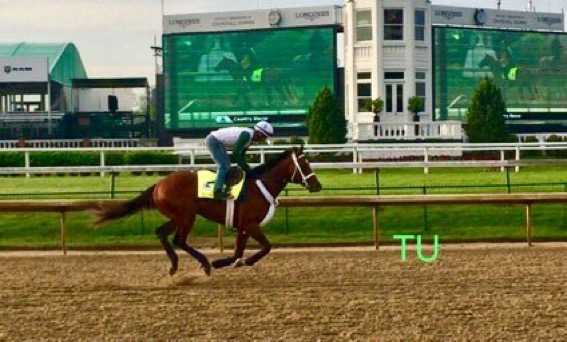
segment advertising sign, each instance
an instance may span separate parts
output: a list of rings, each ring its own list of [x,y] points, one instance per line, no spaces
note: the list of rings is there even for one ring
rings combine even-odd
[[[516,29],[537,30],[564,31],[564,15],[560,13],[527,12],[525,11],[502,11],[495,9],[469,8],[465,8],[449,6],[433,6],[432,17],[432,25],[474,26],[490,28],[499,28]]]
[[[478,29],[451,27],[435,27],[434,32],[435,41],[434,58],[435,105],[437,112],[437,119],[463,119],[462,115],[470,105],[472,97],[478,84],[483,77],[490,77],[501,90],[509,112],[547,112],[550,118],[567,108],[567,56],[567,33]]]
[[[320,7],[289,8],[266,10],[213,13],[171,15],[165,16],[163,21],[164,25],[163,30],[164,34],[184,33],[195,32],[208,32],[231,31],[272,28],[277,27],[287,28],[292,27],[320,26],[336,25],[342,23],[342,12],[340,7],[334,6],[324,6]]]
[[[178,34],[163,36],[165,111],[165,123],[167,129],[208,129],[237,124],[248,125],[261,120],[266,120],[278,127],[304,127],[305,116],[317,93],[326,85],[334,91],[336,54],[335,43],[336,33],[334,27],[307,27],[299,28],[227,32]]]
[[[43,57],[9,57],[7,58],[0,58],[0,83],[17,83],[40,82],[48,82],[48,65],[47,58]]]

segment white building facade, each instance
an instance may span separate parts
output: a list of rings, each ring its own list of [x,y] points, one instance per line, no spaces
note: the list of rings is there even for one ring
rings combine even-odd
[[[345,114],[348,121],[350,138],[354,141],[393,140],[462,140],[461,120],[434,120],[436,110],[434,106],[434,43],[433,31],[434,25],[477,28],[529,30],[563,31],[563,14],[538,13],[440,6],[432,6],[428,0],[347,0],[344,11],[345,81]],[[380,97],[385,103],[377,123],[373,113],[364,109],[364,102]],[[407,109],[409,98],[416,95],[424,100],[423,112],[416,117]]]

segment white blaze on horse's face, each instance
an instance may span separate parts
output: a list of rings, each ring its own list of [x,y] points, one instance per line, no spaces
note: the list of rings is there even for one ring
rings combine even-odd
[[[315,184],[309,184],[308,180],[316,174],[309,168],[310,173],[306,175],[299,162],[302,158],[306,161],[305,157],[302,153],[298,157],[294,151],[291,156],[295,166],[294,172],[291,178],[291,181],[294,182],[294,179],[297,173],[301,176],[301,184],[311,192],[317,192],[321,190],[321,186],[318,180],[315,179]]]

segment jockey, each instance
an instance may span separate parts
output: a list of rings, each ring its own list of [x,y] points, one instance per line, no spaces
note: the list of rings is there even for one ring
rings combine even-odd
[[[218,167],[217,176],[214,187],[214,199],[219,200],[226,199],[229,194],[223,189],[228,170],[230,166],[231,159],[246,173],[250,172],[251,168],[246,161],[245,155],[247,150],[253,142],[265,142],[267,138],[272,137],[274,132],[272,125],[265,121],[260,121],[255,125],[253,129],[242,127],[232,127],[219,129],[210,133],[205,140],[206,145],[215,163]],[[232,150],[232,158],[228,157],[227,150]]]

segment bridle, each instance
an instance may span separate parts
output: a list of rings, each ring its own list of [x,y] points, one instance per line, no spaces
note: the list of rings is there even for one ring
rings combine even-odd
[[[293,161],[295,165],[295,169],[291,178],[292,182],[297,172],[301,175],[302,181],[303,186],[307,188],[308,184],[307,180],[312,177],[316,175],[315,174],[314,171],[307,175],[305,175],[301,168],[299,164],[299,159],[306,157],[302,154],[298,156],[297,157],[294,151],[291,156]]]

